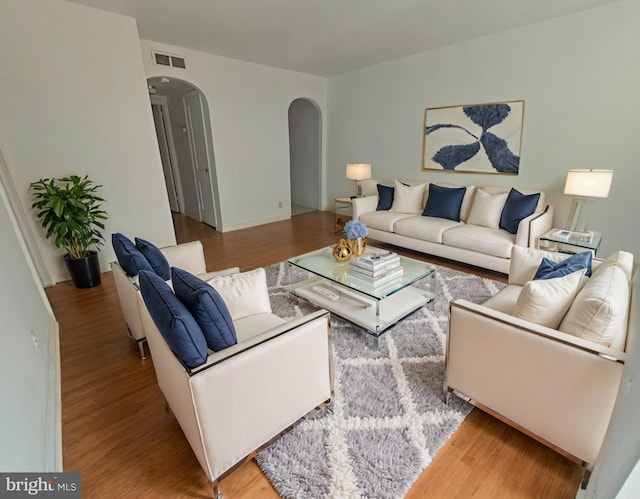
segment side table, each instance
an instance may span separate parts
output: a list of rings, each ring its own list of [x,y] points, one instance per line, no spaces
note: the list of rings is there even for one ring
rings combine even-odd
[[[335,233],[336,233],[343,229],[347,221],[351,220],[352,216],[352,203],[351,198],[347,197],[336,197],[334,206],[335,220]]]
[[[591,230],[591,237],[585,237],[581,234],[574,233],[570,232],[569,235],[563,235],[559,232],[568,232],[555,228],[539,237],[538,248],[567,253],[576,253],[587,250],[592,252],[594,257],[596,256],[602,240],[602,234]]]

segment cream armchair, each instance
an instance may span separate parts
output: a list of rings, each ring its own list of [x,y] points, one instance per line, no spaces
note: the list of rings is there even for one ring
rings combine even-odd
[[[632,330],[637,319],[637,311],[629,310],[634,258],[628,253],[621,252],[604,261],[593,261],[594,274],[576,295],[558,328],[553,329],[513,316],[514,310],[523,287],[532,277],[543,255],[558,260],[568,257],[531,249],[515,249],[508,286],[480,306],[464,300],[453,300],[450,304],[450,320],[446,354],[446,397],[452,391],[476,405],[576,461],[590,470],[599,452],[612,412],[624,365],[627,332]],[[563,331],[574,306],[594,305],[598,314],[609,310],[616,333],[608,346]],[[619,294],[611,295],[611,285],[597,286],[597,280],[608,275],[616,275]],[[600,319],[579,308],[583,319],[589,316],[592,325]],[[608,297],[593,297],[595,291],[610,293]],[[617,265],[624,267],[624,275],[609,267]]]
[[[137,342],[141,359],[145,359],[145,353],[144,344],[146,340],[146,335],[141,321],[137,297],[139,289],[137,276],[129,276],[117,262],[112,262],[111,267],[118,297],[128,331],[129,337]],[[237,267],[207,273],[203,247],[201,241],[194,241],[164,248],[160,248],[170,265],[181,268],[205,280],[218,275],[226,275],[239,272]]]
[[[331,398],[333,390],[329,313],[325,310],[319,310],[297,319],[285,320],[271,313],[265,280],[263,297],[257,299],[244,287],[240,287],[236,306],[229,305],[237,337],[237,344],[216,352],[210,351],[205,363],[193,369],[187,368],[176,356],[156,326],[140,293],[138,299],[142,322],[148,341],[159,386],[170,408],[213,487],[214,497],[219,497],[218,482],[225,476],[295,423]],[[263,309],[255,311],[256,303]]]

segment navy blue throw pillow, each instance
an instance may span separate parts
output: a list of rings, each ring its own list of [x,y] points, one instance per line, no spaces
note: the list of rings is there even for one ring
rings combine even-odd
[[[206,362],[208,355],[206,339],[201,329],[187,308],[177,297],[166,282],[152,271],[143,271],[139,275],[140,290],[144,301],[155,324],[174,354],[189,368],[194,368]]]
[[[164,279],[165,281],[171,279],[171,272],[169,263],[164,255],[155,245],[150,242],[140,238],[135,238],[135,246],[145,257],[153,269],[155,273]]]
[[[236,331],[229,311],[223,299],[215,289],[204,281],[184,270],[174,267],[170,270],[175,294],[187,307],[197,321],[203,332],[210,349],[214,351],[222,350],[237,343]]]
[[[512,234],[516,234],[520,221],[534,213],[540,197],[540,193],[525,195],[512,188],[509,193],[501,214],[499,227]]]
[[[582,269],[586,269],[585,276],[590,277],[592,273],[592,253],[588,251],[575,254],[561,262],[554,262],[544,257],[541,263],[537,270],[533,280],[545,280],[565,276]]]
[[[466,187],[452,188],[439,186],[431,183],[429,186],[429,192],[425,208],[422,215],[453,220],[460,221],[460,213],[461,207],[466,191]]]
[[[138,275],[141,270],[145,270],[154,272],[154,270],[146,258],[136,247],[132,241],[121,233],[112,233],[112,245],[119,264],[128,275],[132,277]]]
[[[377,184],[378,196],[378,203],[375,211],[389,210],[392,206],[394,197],[394,187],[384,186],[386,185]]]

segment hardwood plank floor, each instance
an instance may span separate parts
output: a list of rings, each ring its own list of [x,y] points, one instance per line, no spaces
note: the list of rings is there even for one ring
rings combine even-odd
[[[69,281],[45,289],[60,326],[64,470],[82,472],[83,498],[204,498],[213,496],[210,485],[173,416],[165,410],[164,400],[156,383],[151,357],[140,361],[136,344],[128,339],[111,272],[102,275],[102,286],[78,291]],[[408,498],[574,498],[581,478],[580,467],[530,438],[479,410],[474,410],[409,491]],[[238,265],[243,271],[266,265],[337,242],[339,235],[334,233],[333,213],[313,212],[295,216],[290,220],[223,234],[181,215],[174,216],[178,243],[198,239],[204,243],[208,271]],[[227,498],[276,498],[277,494],[253,460],[246,463],[221,482],[221,490]],[[401,253],[480,275],[504,280],[504,276],[394,248]]]

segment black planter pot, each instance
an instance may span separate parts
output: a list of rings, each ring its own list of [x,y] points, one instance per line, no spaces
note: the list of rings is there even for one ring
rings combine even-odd
[[[89,256],[82,259],[71,259],[68,254],[64,254],[64,262],[74,284],[78,288],[90,288],[100,285],[101,280],[100,266],[97,251],[89,251]]]

